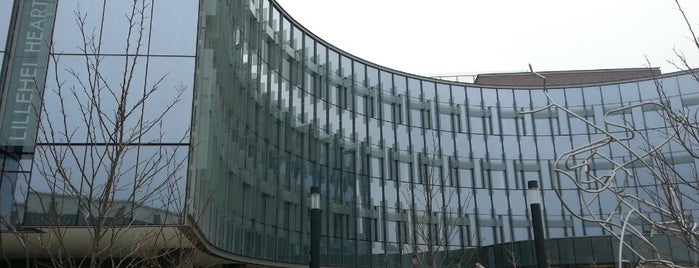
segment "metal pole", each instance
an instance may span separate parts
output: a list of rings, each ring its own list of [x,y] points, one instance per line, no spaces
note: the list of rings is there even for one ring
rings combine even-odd
[[[528,187],[527,194],[530,204],[531,213],[534,236],[535,250],[538,268],[543,268],[547,267],[548,260],[547,259],[545,245],[545,240],[543,226],[541,206],[541,200],[538,191],[538,181],[532,180],[527,182]]]
[[[320,243],[321,221],[320,198],[320,187],[316,186],[311,186],[311,223],[310,230],[311,234],[310,249],[310,257],[309,268],[320,268]]]
[[[529,200],[534,234],[535,249],[537,261],[537,267],[542,268],[547,267],[548,260],[546,255],[545,242],[542,217],[541,199],[539,193],[538,181],[534,180],[527,181],[528,188],[527,193],[527,199]],[[539,77],[543,80],[543,91],[546,92],[547,88],[547,78],[544,76],[534,71],[530,63],[529,68],[531,73]]]

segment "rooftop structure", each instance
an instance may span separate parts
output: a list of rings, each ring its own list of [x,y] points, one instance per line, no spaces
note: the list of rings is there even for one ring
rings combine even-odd
[[[661,75],[660,69],[656,67],[651,68],[635,68],[613,69],[580,70],[568,71],[551,71],[537,72],[546,77],[548,86],[564,86],[594,84],[606,83],[657,77]],[[529,72],[522,72],[518,73],[497,73],[479,74],[474,82],[475,84],[491,86],[541,86],[542,82],[541,78]]]

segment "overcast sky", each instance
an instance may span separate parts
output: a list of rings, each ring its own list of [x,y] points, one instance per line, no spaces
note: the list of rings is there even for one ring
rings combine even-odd
[[[583,1],[561,0],[434,0],[428,1],[406,0],[278,0],[282,7],[305,27],[328,42],[354,55],[384,66],[420,75],[467,74],[493,72],[526,71],[530,62],[537,71],[642,67],[646,66],[646,55],[654,66],[659,66],[664,73],[677,70],[665,61],[673,58],[673,48],[683,49],[697,64],[699,57],[699,50],[692,46],[690,35],[673,0],[587,0]],[[699,0],[682,0],[683,8],[695,25],[699,24]]]

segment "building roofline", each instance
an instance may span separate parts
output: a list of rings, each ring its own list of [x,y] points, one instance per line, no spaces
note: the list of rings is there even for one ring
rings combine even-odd
[[[340,54],[367,66],[411,78],[437,83],[455,86],[500,89],[504,88],[511,89],[540,89],[542,86],[502,85],[496,86],[492,85],[473,83],[452,81],[421,75],[410,73],[385,66],[364,59],[337,47],[322,38],[311,31],[298,21],[275,0],[271,0],[270,4],[279,10],[282,16],[284,16],[289,20],[291,24],[297,27],[312,38],[329,49],[333,49]],[[643,81],[669,77],[692,72],[699,73],[699,68],[690,70],[681,70],[648,77],[625,79],[593,83],[587,83],[569,84],[562,86],[551,86],[556,88],[563,87],[580,87],[599,86]],[[589,72],[602,72],[616,70],[660,70],[659,67],[654,67],[644,68],[627,68],[615,69],[611,68],[584,70],[543,71],[537,73],[559,73],[563,74],[571,72],[578,72],[582,71]],[[491,75],[496,73],[486,73],[476,75]],[[517,72],[508,74],[519,74]],[[529,72],[521,72],[524,74]]]

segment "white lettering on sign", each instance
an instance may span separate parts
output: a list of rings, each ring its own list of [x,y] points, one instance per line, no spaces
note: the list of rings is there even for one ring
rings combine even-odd
[[[2,130],[3,139],[13,145],[31,145],[35,137],[38,119],[38,111],[41,104],[40,100],[46,72],[46,64],[49,54],[49,48],[56,6],[56,0],[25,0],[15,30],[19,32],[12,54],[13,60],[7,74],[9,83],[5,85],[7,90],[4,101],[5,106],[2,121]]]

